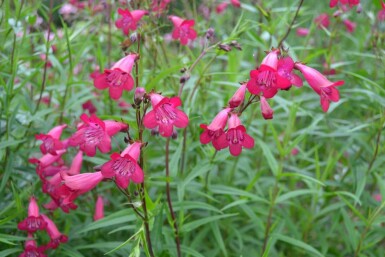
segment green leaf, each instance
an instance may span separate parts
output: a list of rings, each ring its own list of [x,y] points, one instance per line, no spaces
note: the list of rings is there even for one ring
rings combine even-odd
[[[293,238],[280,234],[273,234],[270,236],[280,241],[285,242],[292,245],[300,248],[307,251],[312,254],[312,256],[324,257],[325,256],[313,247],[303,242]]]
[[[235,213],[231,214],[227,214],[219,215],[215,215],[200,219],[197,219],[189,223],[184,224],[182,228],[181,227],[181,231],[186,232],[188,232],[197,228],[201,226],[214,221],[223,219],[236,216],[238,215],[238,213]]]

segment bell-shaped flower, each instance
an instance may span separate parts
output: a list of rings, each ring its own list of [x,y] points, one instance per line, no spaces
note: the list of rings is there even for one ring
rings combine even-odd
[[[131,75],[131,72],[136,60],[137,60],[138,56],[137,54],[129,54],[123,58],[113,65],[111,69],[105,69],[103,73],[99,75],[94,78],[94,86],[98,89],[102,90],[108,88],[109,88],[109,93],[110,97],[114,100],[118,100],[122,96],[123,90],[128,91],[132,90],[134,86],[134,81]]]
[[[111,178],[115,177],[116,184],[123,189],[127,188],[131,180],[135,183],[142,183],[144,179],[144,175],[142,169],[137,163],[140,154],[141,142],[135,142],[127,147],[121,154],[115,153],[111,154],[111,160],[101,166],[101,170],[102,174],[105,178]]]
[[[142,10],[136,10],[130,11],[127,9],[123,9],[119,8],[118,10],[118,14],[122,16],[115,22],[116,27],[122,30],[125,35],[129,35],[130,30],[133,31],[137,29],[137,23],[140,21],[143,16],[148,14],[148,11]]]
[[[194,30],[193,26],[195,25],[195,21],[193,20],[185,20],[177,16],[169,16],[168,18],[173,22],[174,26],[174,28],[172,32],[172,38],[175,39],[180,39],[181,44],[183,45],[187,45],[188,41],[196,39],[198,33]]]
[[[213,120],[209,125],[203,124],[200,125],[201,128],[205,130],[203,132],[200,136],[200,142],[203,144],[207,144],[211,142],[216,150],[221,150],[222,146],[218,144],[218,140],[220,136],[224,133],[224,129],[227,123],[228,117],[231,110],[231,108],[226,108],[218,113]]]
[[[265,97],[261,96],[260,99],[260,106],[262,115],[264,119],[272,119],[273,117],[273,111],[267,101]]]
[[[94,219],[94,221],[96,221],[104,218],[104,203],[103,198],[102,196],[98,196],[95,206],[95,212],[93,217]]]
[[[308,83],[316,93],[320,95],[320,101],[323,111],[327,112],[329,107],[330,101],[337,102],[339,101],[339,92],[335,87],[343,85],[344,81],[331,82],[320,72],[312,68],[300,63],[295,63],[295,68],[299,70],[303,75]]]
[[[251,94],[258,95],[262,93],[263,96],[267,98],[272,98],[278,91],[278,89],[287,89],[291,84],[290,80],[280,75],[277,70],[278,66],[278,54],[281,52],[277,49],[274,49],[264,58],[259,68],[250,72],[250,79],[247,84],[247,88]]]
[[[47,226],[46,230],[51,240],[50,241],[48,244],[47,248],[56,249],[59,245],[61,243],[65,243],[68,241],[68,237],[65,235],[60,233],[55,224],[51,219],[46,216],[47,215],[42,214],[41,216],[42,216],[44,220],[47,224]]]
[[[34,239],[32,234],[30,233],[29,232],[28,237],[25,243],[24,250],[19,256],[20,257],[47,257],[44,253],[46,249],[44,248],[46,247],[38,247],[35,240]]]
[[[33,233],[38,230],[42,230],[46,229],[47,225],[47,224],[42,217],[39,212],[39,208],[36,202],[36,201],[35,197],[31,197],[30,200],[28,210],[28,216],[25,220],[21,221],[18,225],[18,229],[21,230],[25,230],[29,232],[29,233]]]
[[[246,91],[247,83],[242,83],[241,85],[234,94],[231,98],[228,103],[231,108],[235,108],[239,106],[244,100]]]
[[[40,140],[44,142],[40,145],[40,149],[43,154],[51,153],[49,154],[53,155],[57,155],[56,151],[58,150],[62,150],[64,147],[62,143],[59,139],[61,135],[63,130],[63,129],[68,126],[66,124],[58,126],[57,126],[52,129],[46,134],[41,134],[35,135],[35,139]]]
[[[182,111],[177,108],[182,104],[181,98],[177,97],[168,98],[155,93],[150,93],[151,102],[153,109],[145,115],[143,121],[143,125],[147,128],[151,129],[159,127],[159,131],[160,135],[164,137],[168,137],[172,136],[173,132],[173,127],[184,128],[188,125],[189,120],[187,115]]]
[[[287,56],[278,60],[277,70],[279,75],[284,78],[285,78],[291,82],[291,84],[297,87],[301,87],[303,86],[303,82],[301,78],[298,75],[294,73],[293,68],[294,70],[294,62],[291,57]],[[290,86],[287,89],[286,87],[287,90]]]
[[[76,197],[89,191],[96,187],[103,179],[104,178],[101,172],[86,173],[82,173],[77,175],[70,176],[65,173],[67,172],[61,172],[61,176],[65,185],[71,190],[75,193],[75,196],[69,198],[76,198]]]
[[[228,122],[228,129],[226,133],[221,135],[218,140],[218,143],[222,149],[223,148],[229,147],[230,154],[234,156],[238,156],[241,152],[243,148],[254,148],[254,139],[246,133],[246,128],[242,124],[237,114],[232,112]]]

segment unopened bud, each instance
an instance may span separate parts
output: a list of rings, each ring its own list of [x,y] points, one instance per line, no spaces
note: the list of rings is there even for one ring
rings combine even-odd
[[[236,41],[235,40],[231,42],[230,45],[230,46],[234,47],[239,50],[241,51],[242,49],[241,45]]]
[[[359,4],[358,3],[356,11],[357,13],[361,13],[362,11],[362,6],[363,5]]]
[[[177,131],[174,130],[171,137],[173,138],[171,139],[177,139],[178,135]]]
[[[184,74],[180,79],[180,83],[183,84],[189,80],[190,79],[190,75],[188,74]]]
[[[181,74],[182,73],[186,72],[187,69],[184,67],[180,69]]]
[[[159,131],[158,128],[155,128],[151,130],[151,135],[154,136],[158,136],[159,135]]]
[[[225,44],[219,44],[218,46],[220,49],[225,51],[228,52],[232,50],[230,46]]]
[[[131,43],[135,43],[137,41],[138,37],[137,33],[135,32],[130,35],[130,39]]]
[[[142,87],[137,87],[135,90],[134,99],[136,104],[140,103],[143,99],[143,95],[144,96],[146,92],[144,88]]]
[[[214,35],[215,32],[213,28],[209,28],[206,33],[206,37],[207,39],[211,39]]]

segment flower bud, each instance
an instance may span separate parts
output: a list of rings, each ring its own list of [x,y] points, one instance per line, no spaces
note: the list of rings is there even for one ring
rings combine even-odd
[[[135,93],[134,98],[136,104],[140,103],[143,99],[143,97],[146,92],[144,88],[142,87],[138,87],[135,89]]]

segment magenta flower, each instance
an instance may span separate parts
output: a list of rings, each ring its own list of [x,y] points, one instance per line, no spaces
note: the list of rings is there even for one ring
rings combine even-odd
[[[90,100],[86,101],[86,102],[82,104],[82,109],[84,110],[88,110],[89,114],[93,114],[96,113],[97,110],[94,104],[93,104],[91,100]]]
[[[142,169],[137,163],[137,159],[139,158],[140,152],[141,142],[136,142],[127,147],[121,154],[115,153],[111,154],[111,160],[106,163],[102,165],[101,169],[102,175],[106,178],[111,178],[115,177],[116,184],[120,187],[124,189],[128,187],[130,180],[131,180],[135,183],[142,183],[144,179],[144,175]]]
[[[18,229],[21,230],[25,230],[29,232],[29,233],[33,233],[37,231],[38,230],[44,230],[47,226],[47,224],[39,213],[39,208],[36,202],[35,196],[34,198],[33,195],[30,199],[28,210],[28,217],[22,221],[18,224]]]
[[[381,3],[382,9],[378,12],[377,17],[380,22],[383,21],[385,21],[385,2],[381,1]]]
[[[241,4],[239,0],[230,0],[231,4],[235,7],[240,8],[241,6]]]
[[[327,112],[329,107],[330,101],[337,102],[339,101],[339,91],[334,87],[343,85],[344,81],[331,82],[322,74],[318,71],[312,68],[300,63],[295,63],[295,68],[299,70],[303,75],[308,83],[316,93],[320,95],[320,101],[323,111]]]
[[[104,178],[101,172],[86,173],[82,173],[77,175],[70,176],[65,173],[67,172],[61,172],[61,176],[65,185],[71,190],[72,190],[74,194],[67,198],[71,201],[76,198],[76,197],[89,191],[96,187]]]
[[[232,156],[238,156],[241,152],[243,148],[254,148],[254,139],[246,133],[246,128],[242,124],[237,114],[232,112],[228,122],[228,129],[226,133],[221,135],[218,139],[218,144],[222,149],[228,147]]]
[[[88,156],[94,156],[96,153],[96,147],[103,153],[108,153],[111,149],[111,140],[110,136],[114,135],[121,130],[128,126],[120,122],[110,121],[102,121],[94,114],[89,117],[85,114],[80,115],[80,119],[84,122],[78,129],[70,138],[68,144],[71,146],[80,146],[80,150],[84,152]]]
[[[346,28],[349,33],[353,33],[356,27],[356,23],[353,22],[347,19],[343,20],[343,22]]]
[[[196,21],[192,20],[185,20],[177,16],[169,16],[168,18],[172,21],[174,25],[174,29],[172,32],[172,38],[175,39],[180,39],[181,44],[183,45],[187,45],[188,41],[196,39],[197,35],[197,33],[194,29],[193,27]]]
[[[37,164],[40,169],[45,168],[60,160],[62,155],[67,151],[65,150],[57,150],[56,153],[56,155],[52,155],[48,153],[44,155],[39,159],[35,158],[31,158],[30,157],[29,162],[33,164]]]
[[[260,67],[258,69],[250,71],[250,79],[247,84],[247,88],[251,94],[258,95],[262,93],[263,96],[267,98],[272,98],[278,91],[278,89],[287,89],[292,83],[286,78],[281,76],[277,70],[278,66],[278,58],[279,50],[275,49],[270,52],[263,60]]]
[[[95,212],[93,217],[94,219],[94,221],[100,220],[100,219],[104,218],[104,205],[103,198],[102,196],[98,196],[95,206]]]
[[[231,108],[226,108],[218,113],[213,120],[209,125],[203,124],[200,125],[201,128],[205,130],[203,132],[200,136],[200,142],[203,144],[207,144],[211,142],[216,150],[221,150],[223,145],[219,145],[218,140],[220,136],[224,133],[224,129],[226,125]],[[227,147],[226,145],[222,148]]]
[[[356,5],[360,4],[360,0],[330,0],[330,3],[329,4],[330,8],[334,8],[338,3],[339,2],[343,5],[349,4],[350,6],[351,7],[355,5]]]
[[[153,129],[159,126],[159,131],[160,135],[164,137],[168,137],[172,136],[173,132],[173,127],[184,128],[188,125],[189,121],[188,116],[182,111],[176,108],[182,104],[181,99],[178,97],[167,98],[155,93],[150,93],[151,102],[153,109],[145,115],[143,120],[143,124],[146,128]]]
[[[282,77],[285,78],[291,82],[291,84],[297,87],[301,87],[303,86],[303,82],[301,78],[297,75],[295,74],[293,70],[294,68],[294,62],[291,57],[287,56],[286,57],[279,59],[277,67],[278,74]],[[284,88],[287,89],[289,88]]]
[[[43,214],[40,216],[42,216],[44,220],[47,224],[47,229],[46,227],[47,232],[50,237],[51,241],[48,244],[47,248],[56,249],[59,245],[61,243],[65,243],[68,241],[68,237],[65,235],[60,233],[56,226],[54,222],[45,215]]]
[[[228,103],[231,108],[235,108],[239,106],[244,100],[246,91],[247,83],[242,83],[241,85],[231,98]]]
[[[321,28],[323,27],[328,28],[330,24],[330,22],[329,17],[327,13],[323,13],[321,14],[314,19],[314,21],[317,26],[317,28]]]
[[[273,117],[273,113],[274,113],[270,106],[265,98],[266,97],[261,96],[260,99],[260,106],[262,115],[264,119],[272,119]]]
[[[40,149],[43,154],[47,154],[48,153],[52,155],[57,155],[56,151],[58,150],[62,150],[64,147],[62,143],[59,139],[62,133],[63,129],[67,127],[66,123],[63,125],[57,126],[52,129],[46,134],[41,134],[35,135],[35,139],[40,140],[44,142],[40,145]]]
[[[223,13],[226,9],[228,5],[228,4],[227,2],[223,2],[219,4],[216,6],[216,10],[215,8],[217,14],[219,14]]]
[[[304,28],[300,27],[302,28],[297,28],[296,33],[297,36],[305,37],[305,36],[309,35],[309,31],[310,32],[308,28]]]
[[[141,19],[143,16],[148,14],[148,11],[142,10],[134,10],[130,12],[128,9],[123,9],[119,8],[118,10],[118,14],[122,16],[122,17],[117,20],[116,20],[115,24],[117,28],[122,29],[123,33],[127,36],[129,34],[130,30],[133,31],[137,29],[137,24]]]
[[[165,11],[168,5],[171,1],[172,0],[153,0],[150,7],[152,12],[156,13],[158,15]]]
[[[28,236],[27,240],[26,240],[24,248],[24,252],[19,255],[19,257],[48,257],[44,254],[45,248],[46,247],[37,247],[36,241],[34,240],[33,235],[29,233]]]
[[[94,86],[98,89],[102,90],[108,88],[109,88],[109,93],[110,97],[114,100],[118,100],[122,96],[123,90],[128,91],[132,90],[134,86],[134,81],[130,73],[131,73],[134,64],[138,57],[138,54],[129,54],[120,60],[110,69],[105,69],[103,73],[99,75],[94,78]]]

